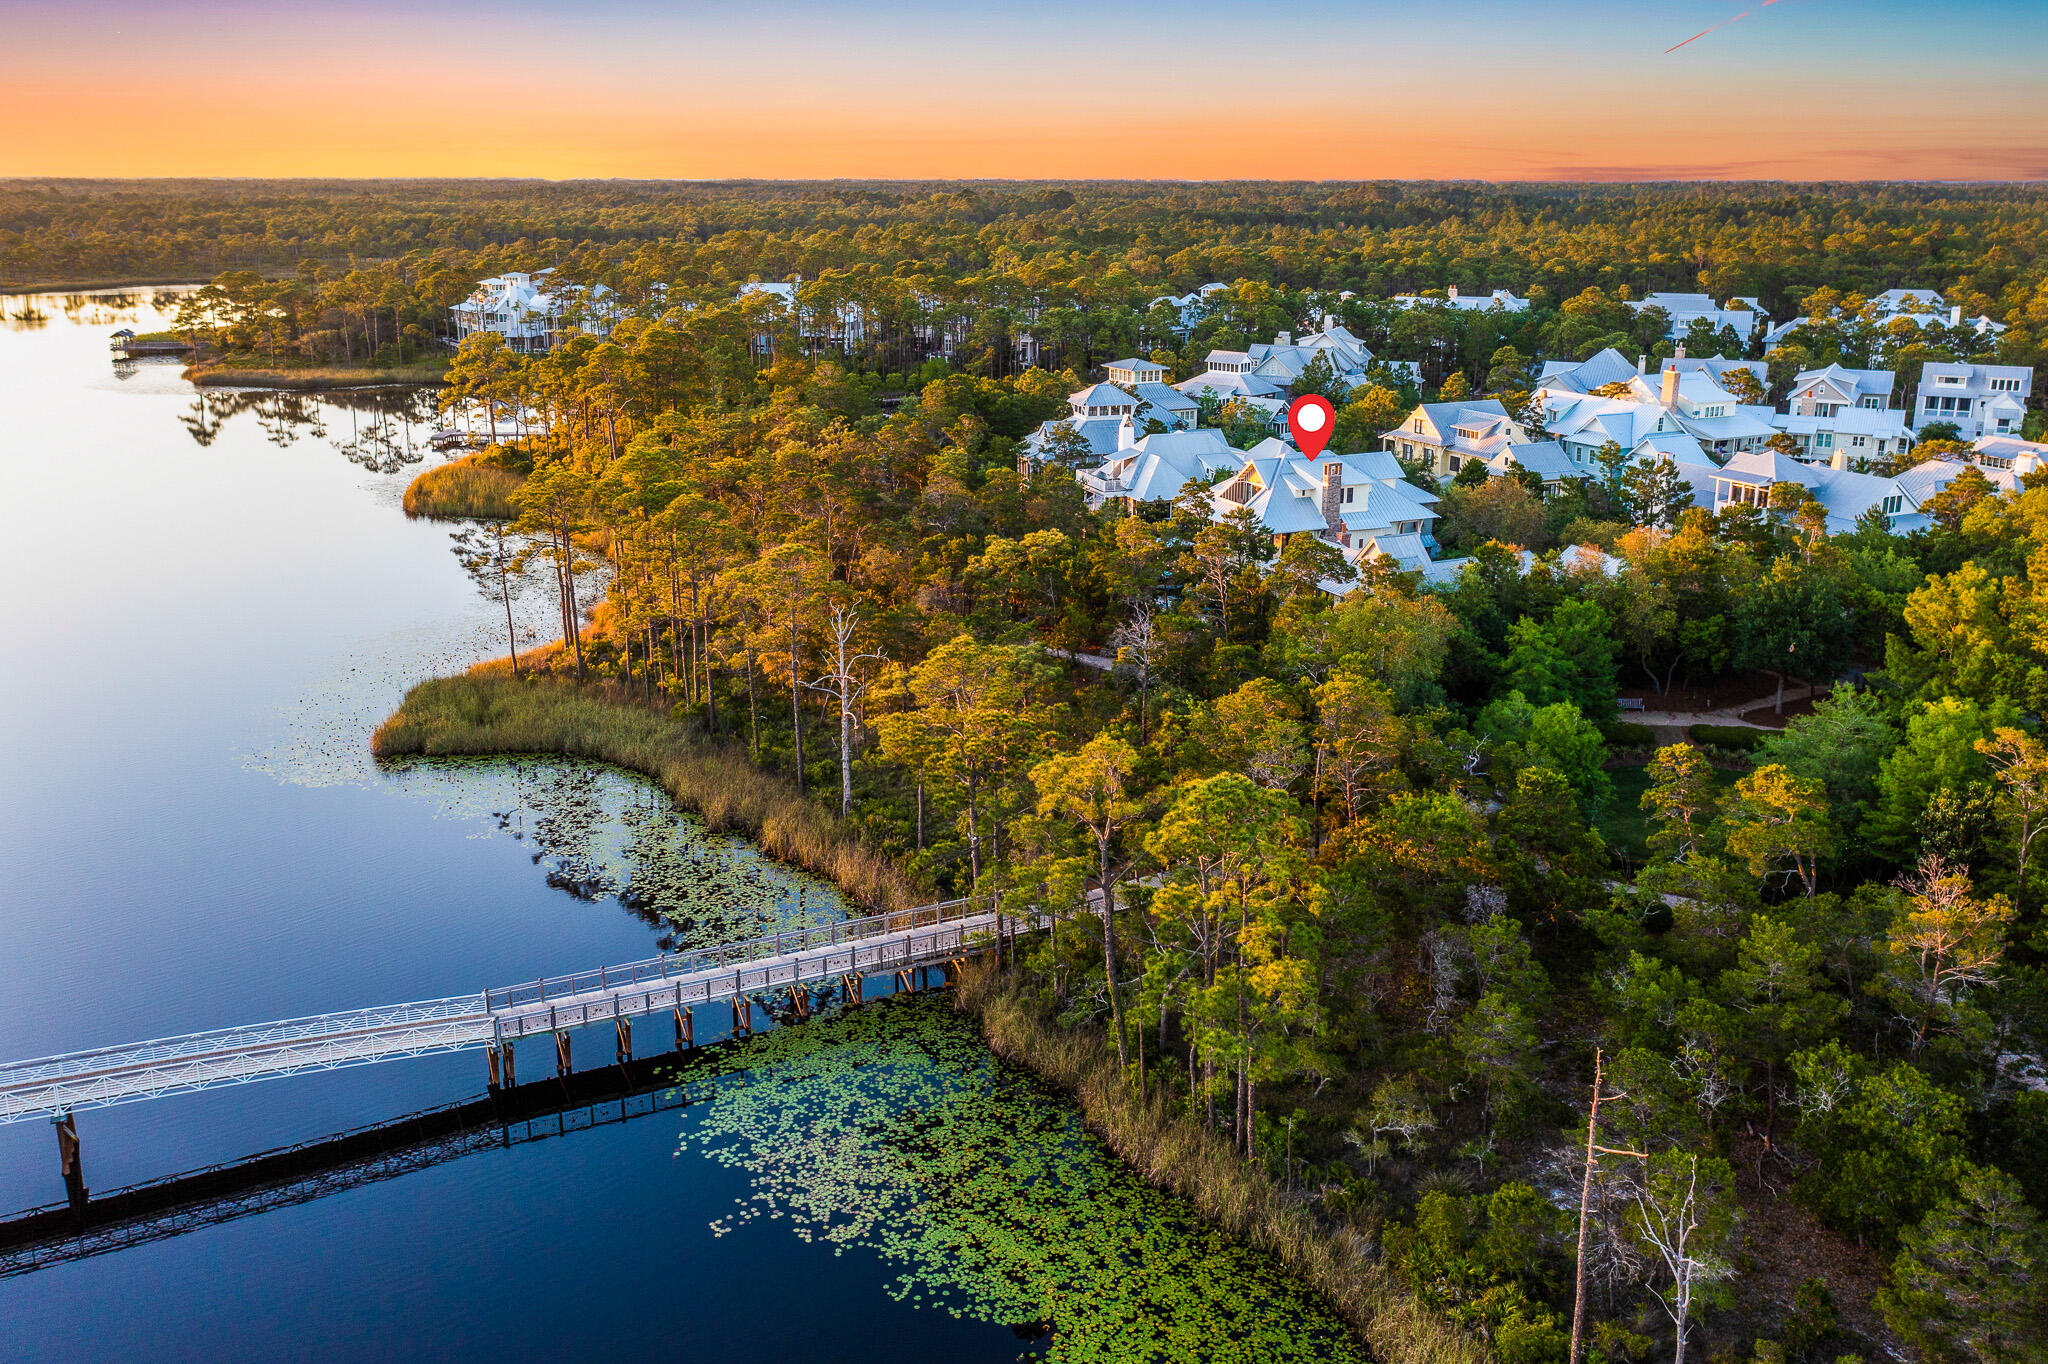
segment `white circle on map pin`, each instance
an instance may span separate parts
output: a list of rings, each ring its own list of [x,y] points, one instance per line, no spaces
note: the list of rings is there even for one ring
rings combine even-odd
[[[1324,410],[1317,404],[1304,404],[1299,411],[1297,419],[1301,427],[1306,431],[1313,432],[1321,429],[1325,420]]]

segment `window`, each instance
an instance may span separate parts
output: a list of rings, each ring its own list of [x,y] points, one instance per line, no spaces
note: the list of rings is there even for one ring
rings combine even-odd
[[[1892,495],[1884,498],[1882,502],[1882,510],[1887,516],[1899,514],[1902,510],[1903,499],[1901,495]]]
[[[1866,446],[1866,437],[1859,435],[1851,437],[1851,447],[1861,449]]]
[[[1412,424],[1412,430],[1414,434],[1423,434],[1424,430],[1424,421],[1421,419],[1416,419]]]
[[[1815,432],[1812,441],[1812,448],[1817,449],[1831,449],[1834,444],[1834,434],[1830,432]]]
[[[1937,376],[1936,382],[1941,385],[1948,386],[1961,386],[1965,381],[1964,376],[1948,374]]]
[[[2020,391],[2021,384],[2017,377],[2011,378],[1992,378],[1989,384],[1991,391],[2015,393]]]
[[[1452,454],[1447,457],[1447,467],[1449,472],[1455,474],[1459,469],[1462,461],[1458,455]]]
[[[1407,457],[1412,458],[1415,452],[1413,443],[1405,441],[1401,443],[1402,454]]]

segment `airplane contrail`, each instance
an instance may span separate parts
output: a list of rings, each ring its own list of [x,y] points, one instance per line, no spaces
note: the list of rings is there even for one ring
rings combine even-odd
[[[1756,11],[1752,9],[1743,11],[1729,19],[1716,24],[1688,38],[1666,50],[1666,55],[1712,33],[1750,16]],[[1762,4],[1757,5],[1758,10],[1781,2],[1779,0],[1762,0]]]

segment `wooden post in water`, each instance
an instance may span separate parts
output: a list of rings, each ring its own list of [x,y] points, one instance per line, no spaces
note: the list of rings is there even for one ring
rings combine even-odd
[[[732,1005],[734,1020],[733,1027],[736,1035],[750,1035],[752,1031],[752,1021],[751,1000],[743,994],[737,993],[733,996]]]
[[[787,988],[793,1009],[799,1019],[808,1018],[809,1008],[809,1000],[808,993],[800,985],[793,983]]]
[[[633,1059],[631,1019],[621,1014],[614,1018],[617,1034],[617,1061],[622,1068]]]
[[[500,1048],[494,1043],[487,1046],[488,1089],[494,1093],[502,1087]]]
[[[850,1004],[860,1002],[863,997],[863,978],[856,973],[849,972],[840,976],[840,984],[845,1002]]]
[[[693,1014],[680,1003],[674,1006],[675,1038],[675,1049],[679,1052],[693,1045]]]
[[[70,1206],[74,1211],[82,1212],[88,1203],[89,1192],[83,1180],[81,1148],[73,1113],[68,1110],[54,1118],[60,1154],[60,1168]]]
[[[571,1072],[571,1044],[569,1030],[561,1029],[555,1033],[557,1067],[558,1077],[565,1079]]]
[[[516,1084],[514,1064],[514,1048],[511,1040],[507,1039],[504,1043],[502,1049],[503,1079],[503,1086],[507,1089],[513,1088]]]

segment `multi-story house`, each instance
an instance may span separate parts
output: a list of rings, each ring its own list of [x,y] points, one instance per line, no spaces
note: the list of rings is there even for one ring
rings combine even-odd
[[[1931,521],[1920,509],[1922,500],[1933,493],[1926,480],[1907,477],[1882,477],[1849,469],[1846,455],[1838,454],[1832,463],[1824,465],[1807,464],[1770,450],[1752,450],[1729,459],[1712,477],[1711,509],[1717,509],[1737,502],[1770,508],[1773,486],[1780,483],[1802,484],[1825,509],[1825,528],[1828,535],[1853,531],[1862,517],[1873,511],[1882,512],[1887,530],[1900,535],[1926,528]],[[1696,500],[1706,503],[1705,491],[1695,483]]]
[[[1497,399],[1418,404],[1398,428],[1382,437],[1387,451],[1410,465],[1420,464],[1438,478],[1454,476],[1468,459],[1490,461],[1511,446],[1530,444],[1530,435]]]
[[[1068,396],[1069,414],[1044,422],[1022,442],[1023,457],[1041,461],[1071,450],[1077,438],[1085,447],[1085,456],[1101,457],[1134,444],[1156,422],[1168,430],[1186,430],[1196,426],[1198,404],[1176,390],[1159,382],[1133,382],[1129,390],[1116,383],[1097,383]],[[1112,373],[1132,374],[1146,367],[1164,374],[1160,367],[1144,361],[1121,361],[1110,367]]]
[[[2018,435],[2023,428],[2026,404],[2032,392],[2033,368],[1929,361],[1923,366],[1913,424],[1916,431],[1932,422],[1953,422],[1966,442],[1987,435]]]
[[[1531,305],[1529,299],[1517,296],[1506,290],[1494,290],[1489,293],[1464,294],[1458,286],[1450,286],[1443,297],[1429,295],[1407,294],[1395,295],[1388,300],[1394,306],[1406,309],[1431,306],[1446,307],[1461,311],[1487,311],[1496,309],[1509,313],[1519,313],[1527,311]]]
[[[1115,450],[1101,467],[1080,471],[1076,476],[1092,509],[1116,499],[1131,508],[1143,503],[1172,501],[1190,481],[1207,484],[1223,473],[1240,468],[1245,454],[1229,445],[1222,431],[1211,428],[1146,434]]]
[[[503,337],[508,348],[523,353],[546,353],[578,328],[606,335],[618,312],[613,292],[604,285],[586,287],[550,283],[551,270],[531,274],[519,272],[483,279],[471,296],[451,309],[457,341],[481,332],[494,332]]]
[[[1295,535],[1315,535],[1343,549],[1376,537],[1412,537],[1425,551],[1433,550],[1436,495],[1406,481],[1399,463],[1382,452],[1325,456],[1311,461],[1279,438],[1270,438],[1242,455],[1242,468],[1210,490],[1211,513],[1219,520],[1243,507],[1250,510],[1260,528],[1282,546]]]
[[[1728,306],[1718,305],[1710,295],[1656,292],[1638,301],[1630,301],[1628,306],[1639,313],[1652,307],[1662,309],[1670,318],[1669,337],[1674,340],[1682,339],[1694,321],[1705,320],[1718,330],[1724,327],[1731,329],[1746,349],[1753,337],[1768,328],[1769,320],[1757,298],[1741,297],[1730,300]]]
[[[1838,453],[1845,454],[1852,470],[1874,460],[1894,458],[1909,451],[1914,439],[1904,412],[1890,408],[1895,376],[1887,370],[1860,370],[1833,365],[1797,374],[1787,400],[1787,411],[1772,418],[1773,425],[1799,443],[1798,458],[1826,463]]]

